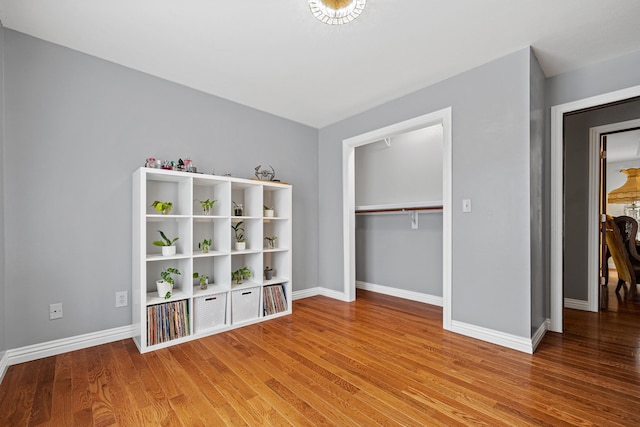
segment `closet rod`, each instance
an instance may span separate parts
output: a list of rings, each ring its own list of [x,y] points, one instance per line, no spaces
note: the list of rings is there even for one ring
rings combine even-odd
[[[417,211],[439,210],[443,210],[443,206],[424,206],[422,207],[411,207],[399,208],[377,209],[372,209],[356,210],[355,212],[356,214],[363,213],[373,213],[394,212]]]

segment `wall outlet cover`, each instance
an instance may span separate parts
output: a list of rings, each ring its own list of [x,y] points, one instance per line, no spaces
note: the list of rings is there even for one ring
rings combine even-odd
[[[63,317],[63,314],[62,303],[56,303],[54,304],[50,304],[50,320],[58,319]]]
[[[128,305],[128,292],[126,291],[118,291],[120,292],[116,292],[116,305],[115,303],[116,308],[120,307],[124,307]]]

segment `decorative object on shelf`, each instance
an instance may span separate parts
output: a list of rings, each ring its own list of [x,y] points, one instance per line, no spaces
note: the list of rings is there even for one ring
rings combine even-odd
[[[184,171],[186,172],[197,173],[197,169],[193,164],[192,160],[191,159],[187,157],[184,161]]]
[[[244,211],[243,210],[243,204],[239,204],[234,201],[232,201],[232,202],[234,206],[234,216],[243,216]]]
[[[172,202],[161,201],[155,200],[151,205],[158,213],[162,213],[163,215],[167,215],[172,209]]]
[[[272,280],[273,276],[273,271],[271,267],[267,266],[266,266],[264,271],[264,275],[266,280]]]
[[[275,241],[279,238],[276,236],[265,236],[264,239],[267,240],[267,245],[268,249],[274,249],[275,247]]]
[[[200,274],[194,271],[193,276],[194,279],[198,279],[201,291],[202,290],[206,290],[208,287],[208,280],[209,276],[205,274]]]
[[[214,205],[217,200],[213,200],[207,199],[203,201],[198,199],[194,199],[194,200],[199,202],[200,203],[203,210],[203,215],[209,215]]]
[[[308,0],[309,6],[312,13],[319,21],[331,25],[339,25],[349,23],[358,17],[362,12],[366,5],[366,0]]]
[[[619,171],[627,176],[627,180],[622,186],[611,191],[608,195],[607,202],[610,204],[625,204],[625,215],[640,221],[640,168],[630,168],[621,170]]]
[[[269,206],[265,205],[263,206],[264,216],[265,217],[273,217],[274,215],[274,211],[272,207],[267,207]]]
[[[246,247],[245,237],[244,234],[243,221],[240,221],[234,225],[232,224],[231,226],[234,231],[235,247],[236,250],[244,250]]]
[[[275,171],[273,167],[269,166],[271,169],[271,171],[265,170],[267,169],[260,170],[261,166],[262,165],[258,165],[255,169],[255,175],[259,180],[268,181],[273,181],[275,177]]]
[[[251,272],[248,267],[244,266],[244,267],[232,272],[232,280],[238,285],[242,283],[243,278],[247,279],[251,277]]]
[[[160,234],[162,240],[158,240],[152,242],[154,246],[158,246],[162,248],[162,256],[170,256],[175,255],[176,251],[174,244],[179,238],[179,237],[172,239],[167,238],[165,234],[161,230],[157,230]]]
[[[170,267],[161,272],[161,280],[156,281],[158,296],[167,299],[171,298],[172,294],[173,287],[175,282],[172,275],[181,275],[180,271],[172,267]]]
[[[212,239],[202,239],[204,240],[198,243],[198,248],[202,250],[203,253],[208,253],[212,244]]]

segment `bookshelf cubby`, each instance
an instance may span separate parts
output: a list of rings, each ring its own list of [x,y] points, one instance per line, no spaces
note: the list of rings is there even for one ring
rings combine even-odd
[[[135,328],[134,341],[142,353],[278,317],[291,314],[291,229],[292,187],[287,184],[249,179],[171,171],[142,167],[133,173],[133,282],[132,303]],[[156,281],[160,279],[160,272],[169,267],[177,268],[181,274],[174,276],[175,283],[171,297],[167,300],[157,294]],[[175,255],[163,256],[160,248],[151,243],[160,239],[159,229],[171,239],[177,237]],[[234,247],[234,234],[231,227],[242,220],[245,231],[246,249],[237,251]],[[252,275],[237,285],[231,278],[231,272],[245,266],[249,268]],[[158,213],[151,205],[156,200],[172,202],[173,208],[168,214]],[[201,289],[197,279],[193,279],[194,272],[209,275],[209,282],[206,289]],[[210,212],[206,215],[198,200],[217,200]],[[262,272],[267,265],[274,269],[274,276],[267,282]],[[212,239],[212,245],[207,253],[198,246],[204,239]],[[264,237],[276,235],[277,240],[274,248],[269,248]],[[264,217],[263,209],[265,205],[274,208],[274,217]],[[242,215],[236,215],[234,207],[240,203],[243,207]]]

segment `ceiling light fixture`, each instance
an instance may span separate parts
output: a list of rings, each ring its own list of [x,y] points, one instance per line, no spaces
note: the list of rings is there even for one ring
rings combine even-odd
[[[607,202],[610,204],[625,204],[625,215],[630,216],[640,222],[640,168],[630,168],[619,171],[627,176],[626,182],[620,187],[613,190],[609,193]]]
[[[319,20],[324,23],[332,25],[339,25],[351,22],[361,14],[366,4],[366,0],[308,0],[309,6],[314,16]]]

